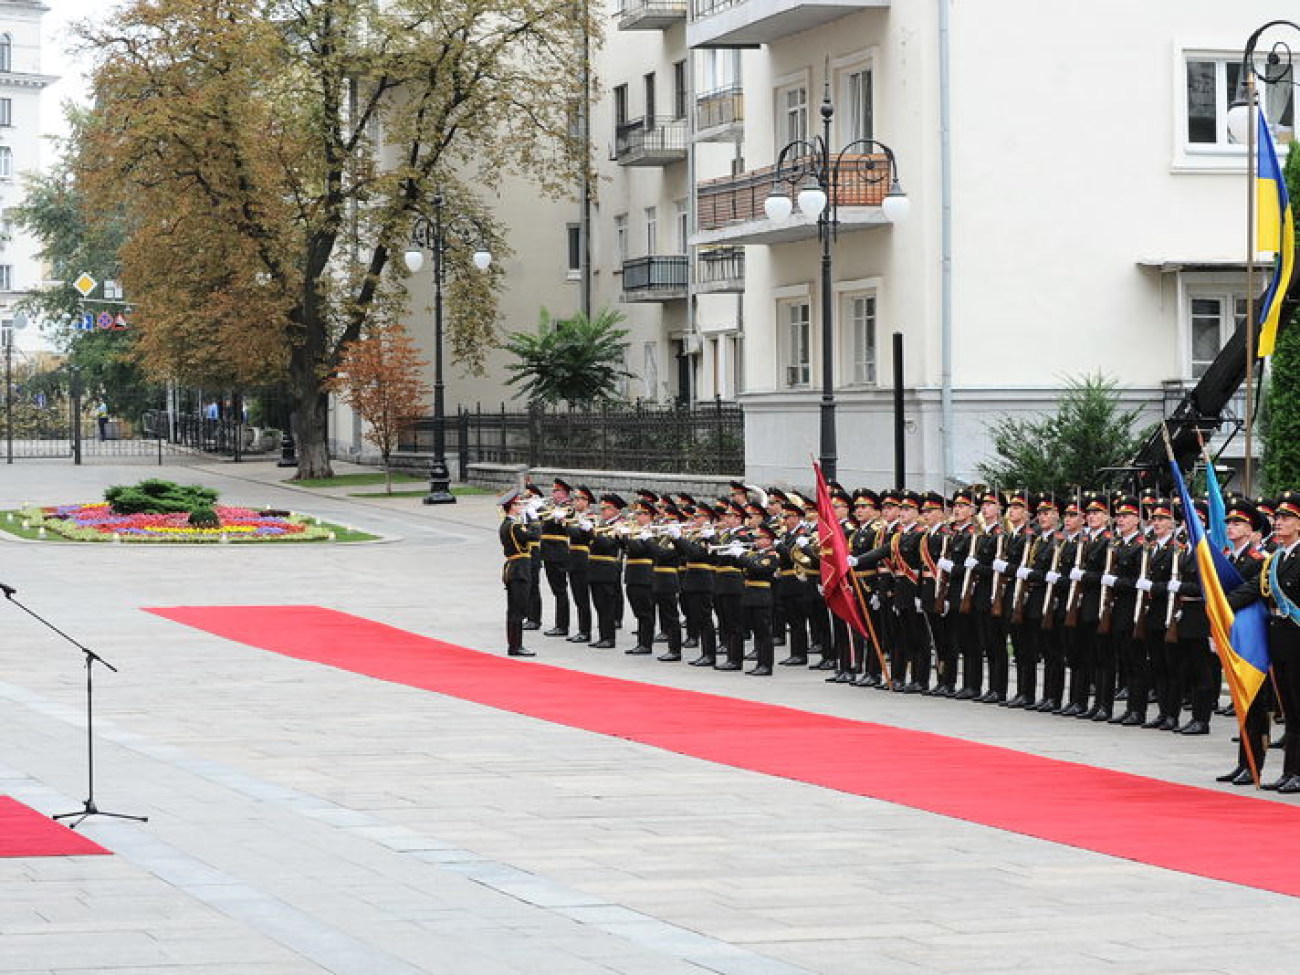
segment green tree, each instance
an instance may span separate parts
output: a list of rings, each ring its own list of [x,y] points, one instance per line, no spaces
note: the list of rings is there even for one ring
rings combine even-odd
[[[537,333],[510,333],[503,347],[519,360],[506,366],[512,374],[507,383],[519,386],[519,393],[533,402],[548,404],[566,403],[572,406],[585,406],[616,399],[618,379],[632,375],[622,368],[627,330],[618,327],[625,316],[608,308],[591,319],[581,312],[568,319],[553,319],[546,309],[542,309]]]
[[[493,254],[508,253],[486,205],[504,176],[529,178],[546,194],[569,192],[586,163],[569,123],[585,82],[574,64],[580,38],[601,30],[593,11],[566,0],[210,0],[126,0],[103,29],[85,26],[80,34],[94,50],[96,108],[78,155],[79,184],[94,207],[124,208],[132,232],[120,252],[124,279],[141,318],[140,355],[153,374],[186,376],[221,362],[231,375],[248,377],[260,369],[285,378],[293,406],[300,479],[331,475],[327,446],[328,386],[344,347],[372,327],[393,321],[404,298],[406,270],[398,260],[415,216],[438,189],[448,202],[449,216],[475,217],[486,229]],[[451,357],[470,371],[480,367],[494,331],[500,262],[486,275],[451,274]],[[458,268],[471,255],[453,249],[447,259]]]
[[[1261,471],[1264,488],[1273,492],[1300,487],[1300,333],[1294,317],[1280,324],[1274,353],[1270,360],[1268,378],[1263,397],[1262,409],[1264,450]],[[1288,192],[1294,208],[1300,205],[1300,154],[1293,143],[1289,149],[1284,169]],[[1298,280],[1291,285],[1293,294],[1300,284]]]
[[[1125,476],[1102,469],[1124,466],[1145,438],[1144,432],[1133,430],[1142,409],[1122,410],[1119,401],[1116,382],[1099,375],[1069,378],[1054,414],[1026,419],[1005,417],[994,424],[990,431],[996,456],[977,465],[978,474],[991,484],[1053,492],[1062,497],[1076,487],[1103,488],[1124,484]]]

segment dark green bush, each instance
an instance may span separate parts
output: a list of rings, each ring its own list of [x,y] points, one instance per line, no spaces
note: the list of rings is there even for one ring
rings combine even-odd
[[[150,513],[157,514],[191,511],[201,508],[211,508],[219,495],[215,490],[198,485],[182,485],[156,478],[150,478],[133,485],[121,485],[111,487],[105,491],[105,499],[116,514]]]
[[[190,513],[188,520],[189,525],[196,528],[216,528],[220,526],[219,516],[211,506],[201,506],[193,509]]]

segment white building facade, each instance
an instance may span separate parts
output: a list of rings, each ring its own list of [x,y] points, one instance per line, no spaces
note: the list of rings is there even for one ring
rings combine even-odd
[[[33,0],[0,0],[0,330],[13,339],[15,348],[36,350],[44,347],[35,326],[14,310],[19,301],[29,292],[39,287],[43,277],[43,264],[36,257],[40,241],[14,227],[8,216],[9,208],[22,203],[25,193],[21,175],[38,170],[41,163],[41,92],[56,79],[41,73],[42,34],[41,19],[49,8]]]

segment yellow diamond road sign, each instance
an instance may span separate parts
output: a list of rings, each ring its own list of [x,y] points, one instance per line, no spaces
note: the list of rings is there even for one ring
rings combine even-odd
[[[82,273],[72,284],[84,297],[88,297],[91,292],[97,287],[98,282],[87,273]]]

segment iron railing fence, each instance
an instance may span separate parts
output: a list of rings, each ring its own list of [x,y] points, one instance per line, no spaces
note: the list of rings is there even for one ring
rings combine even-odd
[[[717,400],[693,406],[678,405],[612,404],[588,410],[537,407],[523,410],[462,408],[446,418],[447,459],[459,461],[459,478],[465,481],[471,463],[489,463],[582,470],[620,470],[659,473],[742,476],[744,469],[744,419],[742,406]],[[433,452],[435,418],[424,416],[410,425],[399,440],[398,452],[424,454]]]

